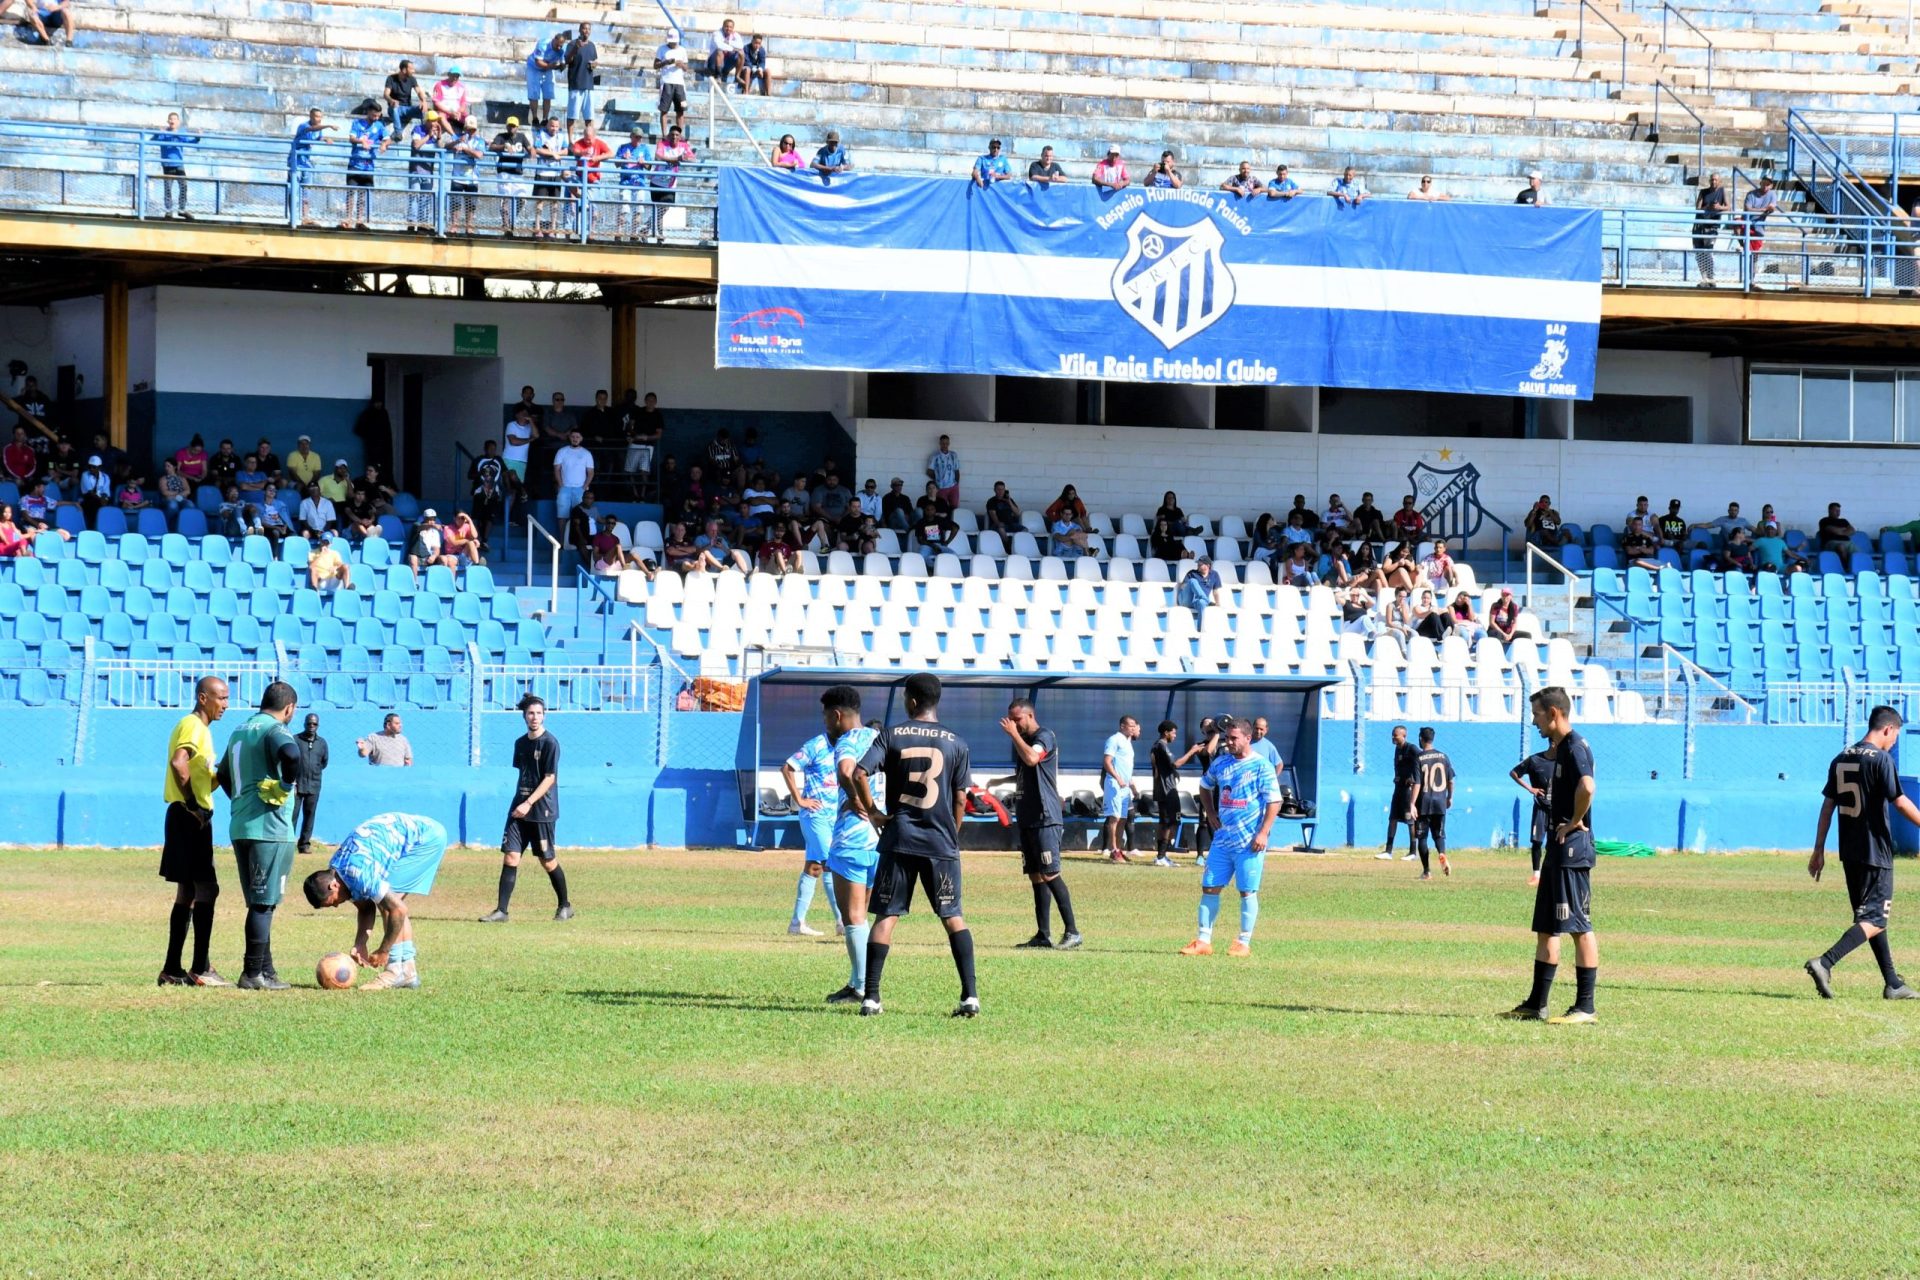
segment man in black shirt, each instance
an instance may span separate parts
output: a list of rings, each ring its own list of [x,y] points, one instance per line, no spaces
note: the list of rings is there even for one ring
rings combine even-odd
[[[1430,727],[1423,727],[1419,734],[1419,749],[1415,761],[1412,803],[1408,816],[1413,825],[1417,854],[1421,863],[1421,880],[1430,880],[1428,845],[1430,838],[1435,848],[1443,875],[1450,875],[1450,865],[1446,856],[1445,818],[1452,802],[1455,776],[1449,757],[1434,747],[1435,731]]]
[[[1920,823],[1920,808],[1903,795],[1891,753],[1903,723],[1899,713],[1885,705],[1871,710],[1865,737],[1835,757],[1829,767],[1809,870],[1816,883],[1822,877],[1829,824],[1837,811],[1839,818],[1839,853],[1855,923],[1824,954],[1807,961],[1804,967],[1822,998],[1832,998],[1831,969],[1864,941],[1871,946],[1883,978],[1883,995],[1887,1000],[1920,998],[1897,974],[1886,935],[1889,908],[1893,895],[1893,843],[1888,816],[1888,806],[1896,807],[1909,822]]]
[[[1684,551],[1685,538],[1690,526],[1681,511],[1682,506],[1681,499],[1670,499],[1668,512],[1656,518],[1653,529],[1661,543],[1678,551]]]
[[[303,732],[294,737],[301,750],[301,761],[296,786],[296,796],[300,823],[297,842],[297,853],[306,854],[309,848],[325,771],[329,763],[329,749],[326,740],[318,735],[320,716],[310,713],[305,716]]]
[[[1594,994],[1597,983],[1598,945],[1590,920],[1590,873],[1594,863],[1594,840],[1590,824],[1595,787],[1592,753],[1584,739],[1570,725],[1571,699],[1561,686],[1549,686],[1530,695],[1533,724],[1549,740],[1553,769],[1548,801],[1550,827],[1532,924],[1537,939],[1533,983],[1528,999],[1500,1016],[1518,1020],[1547,1021],[1558,1025],[1594,1023]],[[1547,1018],[1546,1008],[1557,969],[1562,934],[1571,934],[1575,939],[1577,991],[1575,1004],[1562,1016]]]
[[[1158,725],[1156,740],[1150,752],[1152,775],[1152,792],[1157,818],[1155,866],[1173,867],[1170,852],[1177,850],[1179,828],[1182,820],[1182,803],[1180,785],[1180,768],[1204,750],[1204,742],[1198,742],[1177,758],[1173,755],[1179,728],[1174,721],[1164,720]]]
[[[397,72],[386,77],[383,92],[388,109],[388,114],[396,129],[403,130],[409,125],[423,118],[423,100],[410,58],[399,61]]]
[[[528,731],[514,743],[512,762],[518,774],[514,800],[509,812],[502,840],[503,865],[499,879],[497,909],[480,919],[484,923],[505,923],[509,918],[508,910],[523,850],[532,852],[548,875],[558,903],[554,919],[561,922],[573,917],[564,869],[559,865],[553,841],[558,809],[557,772],[561,754],[559,742],[544,729],[545,702],[536,695],[528,694],[518,704]]]
[[[625,401],[618,411],[620,429],[626,443],[626,452],[622,468],[628,473],[636,497],[641,493],[643,481],[652,475],[653,463],[664,435],[664,412],[659,408],[656,394],[648,391],[643,402],[638,400],[636,390],[628,389]]]
[[[1530,851],[1531,871],[1529,887],[1538,887],[1544,846],[1550,829],[1548,804],[1553,772],[1552,752],[1542,751],[1529,756],[1512,769],[1509,776],[1532,797],[1530,832]]]
[[[1415,826],[1409,815],[1412,805],[1416,762],[1419,752],[1407,739],[1407,731],[1405,725],[1395,725],[1391,733],[1393,748],[1393,791],[1389,808],[1389,824],[1382,852],[1375,856],[1380,860],[1392,860],[1396,829],[1402,821],[1406,821],[1408,832],[1408,849],[1405,859],[1410,860],[1418,856],[1415,850]]]
[[[880,524],[903,533],[909,530],[916,516],[915,502],[905,494],[903,479],[893,478],[888,491],[882,498],[882,515]]]
[[[962,914],[962,889],[958,836],[970,774],[970,751],[965,741],[936,720],[942,685],[931,673],[920,673],[908,678],[903,688],[910,721],[882,729],[858,766],[850,772],[853,810],[879,829],[879,854],[868,908],[876,920],[869,935],[862,1017],[882,1014],[881,979],[896,918],[910,911],[914,882],[920,881],[945,928],[963,992],[953,1017],[970,1018],[978,1015],[973,941]],[[872,795],[868,778],[883,773],[887,784],[886,814],[882,814]]]
[[[999,726],[1010,738],[1018,792],[1016,811],[1025,871],[1032,885],[1037,932],[1018,948],[1051,949],[1051,908],[1057,901],[1065,930],[1058,949],[1073,949],[1082,945],[1068,889],[1062,877],[1061,847],[1063,831],[1062,809],[1058,783],[1058,745],[1054,732],[1038,724],[1032,702],[1024,698],[1013,700]]]

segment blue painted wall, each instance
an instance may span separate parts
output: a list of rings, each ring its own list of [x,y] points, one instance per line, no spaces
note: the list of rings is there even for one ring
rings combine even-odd
[[[151,451],[156,468],[161,456],[170,456],[198,432],[211,453],[221,437],[232,437],[238,452],[249,453],[259,437],[267,435],[282,458],[292,451],[299,435],[311,435],[314,449],[329,462],[344,457],[358,475],[363,457],[360,443],[351,428],[366,403],[363,391],[357,397],[341,399],[287,396],[229,395],[157,391],[138,398],[151,399],[151,424],[144,440],[136,439],[130,423],[130,451],[139,457],[144,449]]]

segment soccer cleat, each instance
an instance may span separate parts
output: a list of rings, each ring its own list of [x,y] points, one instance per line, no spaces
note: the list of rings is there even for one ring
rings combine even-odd
[[[1906,985],[1903,981],[1900,985],[1883,987],[1883,999],[1890,1000],[1903,1000],[1920,999],[1920,992]]]
[[[1164,855],[1160,855],[1155,858],[1152,865],[1159,867],[1172,867],[1175,865],[1171,858]]]
[[[1381,851],[1374,856],[1376,860],[1382,860],[1391,861],[1394,857],[1390,849]]]
[[[1061,939],[1056,948],[1062,950],[1079,949],[1083,944],[1082,934],[1076,932],[1067,932]]]
[[[193,985],[205,987],[227,987],[231,985],[212,968],[188,974]]]
[[[954,1018],[963,1018],[970,1019],[978,1016],[980,1012],[980,1003],[977,997],[966,997],[961,1000],[950,1016]],[[875,1012],[879,1011],[878,1005],[876,1001]],[[863,1004],[863,1014],[866,1008]]]
[[[265,973],[251,974],[245,972],[236,985],[242,990],[289,990],[289,984],[278,979],[276,975]]]
[[[1015,945],[1014,949],[1052,949],[1053,944],[1047,934],[1037,933],[1025,941]]]
[[[846,932],[844,924],[836,922],[834,929],[834,936],[838,938],[844,937]]]
[[[1179,954],[1187,956],[1208,956],[1214,953],[1210,941],[1196,939],[1180,949]]]
[[[562,904],[557,909],[553,918],[555,922],[560,922],[572,919],[575,913],[570,904]]]
[[[1571,1008],[1564,1014],[1547,1019],[1549,1025],[1585,1025],[1597,1022],[1597,1017],[1594,1012],[1577,1008]]]
[[[509,914],[503,910],[497,909],[478,919],[480,923],[504,923],[509,921]]]
[[[1125,852],[1117,850],[1109,850],[1108,856],[1109,862],[1120,863],[1129,863],[1131,860]]]
[[[157,985],[162,987],[171,985],[190,986],[197,985],[189,974],[183,970],[168,971],[163,969],[158,976]]]
[[[1546,1021],[1543,1010],[1523,1002],[1513,1008],[1498,1015],[1501,1019],[1527,1021]]]
[[[1423,872],[1418,878],[1419,881],[1426,882],[1431,880],[1431,874],[1427,872]]]
[[[1415,861],[1419,858],[1417,852],[1410,851],[1402,856],[1401,860],[1406,861]]]
[[[1441,871],[1444,876],[1450,876],[1451,872],[1450,864],[1446,855],[1441,854],[1438,859]]]
[[[857,1004],[861,1002],[864,993],[850,985],[846,985],[832,993],[826,998],[826,1002],[830,1005]]]
[[[1805,962],[1804,969],[1812,980],[1820,996],[1825,999],[1834,998],[1831,983],[1832,970],[1823,957],[1816,957]]]
[[[1241,958],[1250,956],[1251,950],[1249,943],[1236,939],[1229,947],[1226,954],[1230,957]]]
[[[405,970],[389,967],[367,982],[361,984],[358,989],[364,991],[399,989],[417,989],[420,984],[416,974],[409,965]]]
[[[818,937],[823,936],[822,931],[812,928],[801,921],[791,922],[787,931],[790,936]]]
[[[863,998],[860,1003],[859,1016],[864,1017],[880,1016],[884,1011],[882,1003],[878,1000]]]

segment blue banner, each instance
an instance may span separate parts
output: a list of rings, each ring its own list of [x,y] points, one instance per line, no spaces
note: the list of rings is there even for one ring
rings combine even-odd
[[[1350,208],[1320,194],[1278,201],[1190,187],[1102,192],[1085,183],[1049,186],[1007,181],[986,189],[961,179],[859,176],[822,181],[773,170],[727,168],[721,172],[716,364],[725,367],[993,374],[1201,384],[1309,385],[1588,399],[1592,396],[1600,310],[1601,222],[1599,211],[1373,200]]]

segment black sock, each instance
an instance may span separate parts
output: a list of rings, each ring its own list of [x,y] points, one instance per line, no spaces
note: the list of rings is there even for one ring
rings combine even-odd
[[[565,907],[570,905],[565,872],[563,868],[556,864],[548,873],[550,881],[556,895],[558,906]]]
[[[199,974],[212,968],[209,954],[212,925],[214,920],[215,900],[210,899],[195,899],[191,908],[193,931],[193,950],[192,971]]]
[[[968,928],[949,935],[949,944],[960,978],[962,1000],[976,997],[973,938]],[[873,971],[870,961],[869,982],[873,981]]]
[[[878,1002],[880,998],[882,973],[891,945],[879,942],[869,934],[867,946],[864,998]]]
[[[1544,962],[1536,960],[1534,964],[1533,987],[1527,1002],[1530,1007],[1541,1011],[1546,1007],[1557,970],[1557,964]]]
[[[1435,850],[1443,856],[1446,852],[1446,840],[1444,827],[1439,827],[1431,834]]]
[[[1821,957],[1830,969],[1852,951],[1867,941],[1860,925],[1856,923],[1847,930]]]
[[[244,924],[243,974],[259,974],[266,971],[272,912],[273,907],[249,906]]]
[[[1046,883],[1050,887],[1053,898],[1057,901],[1066,933],[1078,933],[1069,892],[1063,877],[1057,876]]]
[[[1535,841],[1530,845],[1530,859],[1532,871],[1538,873],[1541,866],[1543,850],[1541,842]]]
[[[1052,896],[1048,881],[1034,881],[1032,885],[1037,932],[1042,937],[1050,937]]]
[[[1594,1012],[1594,996],[1597,979],[1597,967],[1581,967],[1576,964],[1577,993],[1574,1008],[1579,1011],[1590,1013]]]
[[[498,888],[497,910],[503,914],[507,913],[517,880],[517,866],[503,865],[500,874]]]
[[[1423,835],[1416,843],[1416,847],[1422,869],[1423,875],[1429,874],[1430,868],[1428,843]]]
[[[1869,939],[1869,943],[1882,974],[1884,985],[1891,988],[1904,985],[1895,967],[1887,937],[1887,933],[1883,930]]]
[[[169,920],[167,952],[162,971],[173,973],[182,972],[182,955],[192,911],[191,903],[175,902],[172,906]]]

